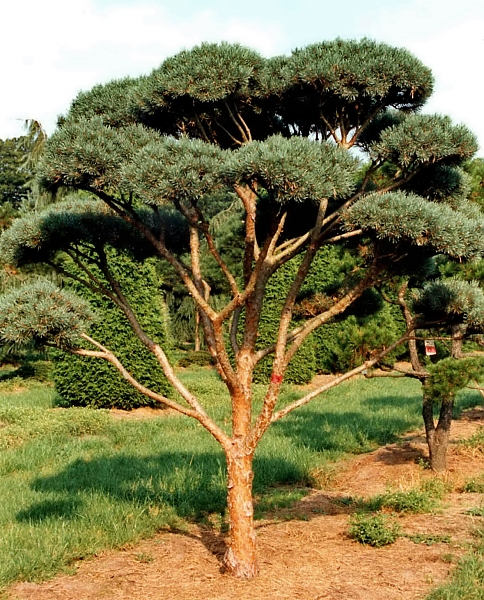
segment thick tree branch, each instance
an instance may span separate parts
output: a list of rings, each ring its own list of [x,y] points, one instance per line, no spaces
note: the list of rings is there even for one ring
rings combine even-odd
[[[192,203],[192,209],[194,213],[194,216],[190,215],[188,211],[180,204],[176,206],[189,222],[191,226],[201,231],[207,243],[210,252],[220,268],[230,287],[233,297],[236,297],[239,293],[238,285],[233,275],[225,262],[221,257],[214,240],[210,232],[209,226],[198,206]]]
[[[258,261],[259,251],[256,236],[256,232],[255,228],[256,222],[256,193],[248,188],[239,185],[235,185],[234,190],[242,202],[246,213],[246,228],[243,273],[244,271],[244,284],[247,285],[252,271],[253,260]]]

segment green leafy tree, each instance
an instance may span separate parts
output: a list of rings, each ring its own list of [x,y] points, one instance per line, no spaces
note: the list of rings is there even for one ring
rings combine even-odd
[[[11,138],[13,139],[0,140],[0,231],[8,227],[18,213],[18,210],[22,203],[28,196],[28,183],[31,175],[23,169],[23,162],[25,157],[26,147],[24,143],[24,138]]]
[[[88,334],[89,307],[61,290],[27,287],[2,300],[0,331],[3,340],[55,345],[71,353],[103,359],[111,363],[138,391],[197,421],[218,441],[226,457],[228,481],[227,501],[230,538],[224,560],[226,570],[240,577],[253,577],[257,570],[252,491],[252,466],[255,449],[269,426],[315,398],[323,391],[373,366],[413,333],[413,327],[377,355],[325,385],[282,407],[278,397],[290,362],[313,331],[343,314],[366,290],[413,269],[434,254],[444,254],[458,261],[480,256],[484,248],[483,217],[468,210],[460,194],[461,171],[457,167],[476,152],[476,138],[463,126],[455,126],[447,117],[417,114],[433,90],[431,71],[407,51],[369,40],[345,41],[339,39],[296,50],[291,55],[267,59],[237,44],[204,44],[171,57],[147,77],[112,82],[79,95],[49,141],[39,173],[40,182],[49,189],[65,187],[87,191],[99,200],[80,205],[60,204],[46,214],[18,221],[2,236],[0,251],[15,265],[41,261],[61,269],[60,256],[67,253],[85,275],[79,279],[92,290],[105,295],[125,313],[134,333],[154,356],[181,400],[169,399],[139,383],[110,350]],[[109,265],[109,247],[138,257],[153,256],[168,263],[196,303],[208,349],[227,388],[227,398],[232,410],[231,427],[216,422],[176,375],[163,348],[145,331]],[[349,245],[356,259],[312,317],[295,325],[293,313],[313,261],[326,245]],[[289,261],[298,257],[299,264],[283,300],[276,337],[263,347],[258,346],[258,333],[268,281]],[[237,270],[231,270],[214,225],[214,199],[226,198],[227,208],[236,194],[241,205],[242,246]],[[228,301],[217,309],[211,305],[201,248],[207,248],[223,279]],[[271,373],[261,408],[254,409],[252,386],[254,371],[265,358],[271,357]],[[351,148],[359,148],[370,160],[363,176]],[[106,284],[93,273],[93,259]]]
[[[28,194],[27,184],[29,180],[29,173],[23,169],[24,160],[26,155],[26,147],[25,138],[11,138],[13,139],[0,140],[0,206],[9,203],[13,208],[17,209]]]

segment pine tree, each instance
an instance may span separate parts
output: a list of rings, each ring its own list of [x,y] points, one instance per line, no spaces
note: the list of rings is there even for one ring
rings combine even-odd
[[[267,59],[237,44],[203,44],[167,59],[148,76],[111,82],[80,94],[50,140],[38,176],[43,186],[52,190],[62,187],[85,190],[98,200],[79,204],[63,203],[35,220],[21,219],[2,235],[0,251],[15,265],[41,261],[62,269],[60,258],[66,252],[85,274],[79,279],[93,291],[107,296],[123,311],[135,334],[157,359],[161,369],[183,400],[168,399],[137,382],[114,354],[88,334],[89,307],[60,290],[29,286],[3,299],[0,324],[1,339],[19,343],[33,339],[38,343],[57,346],[75,354],[106,359],[140,392],[199,422],[222,446],[227,462],[230,539],[224,561],[227,570],[239,577],[253,577],[257,570],[252,494],[252,465],[255,449],[269,426],[329,388],[325,385],[282,407],[277,402],[289,362],[312,332],[345,312],[367,290],[414,269],[430,257],[441,253],[455,260],[469,260],[482,255],[484,219],[463,199],[460,163],[471,158],[477,147],[475,137],[463,126],[454,126],[448,117],[418,113],[433,90],[432,72],[409,52],[370,40],[346,41],[338,39],[295,50],[291,55]],[[109,246],[142,259],[150,255],[168,263],[197,304],[207,346],[226,385],[232,409],[231,429],[215,422],[177,376],[162,347],[145,332],[109,265]],[[311,318],[295,326],[292,318],[299,294],[314,260],[323,247],[338,244],[350,246],[356,260]],[[267,281],[295,256],[300,262],[285,297],[275,340],[261,349],[256,343]],[[236,194],[243,230],[239,266],[234,274],[213,225],[223,197],[228,208]],[[223,307],[212,307],[200,252],[204,244],[223,277],[228,299]],[[265,357],[271,357],[271,372],[261,410],[254,410],[252,388],[254,370]],[[402,337],[363,364],[333,380],[331,387],[378,363],[414,331],[414,324]],[[358,148],[370,160],[363,174],[352,148]],[[100,282],[90,268],[92,259],[107,283]]]

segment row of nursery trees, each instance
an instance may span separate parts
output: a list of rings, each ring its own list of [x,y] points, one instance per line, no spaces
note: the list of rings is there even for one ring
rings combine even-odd
[[[266,58],[237,44],[203,44],[167,59],[148,76],[113,81],[79,94],[47,143],[38,169],[37,184],[49,192],[68,189],[76,193],[42,211],[17,219],[0,237],[0,255],[15,268],[40,263],[61,274],[64,287],[43,278],[15,287],[0,299],[0,333],[3,344],[50,346],[91,362],[106,361],[141,395],[196,420],[218,441],[226,457],[230,539],[224,559],[225,569],[239,577],[252,578],[257,571],[252,489],[254,451],[269,426],[357,373],[398,375],[417,377],[423,384],[424,412],[432,467],[445,469],[445,449],[456,390],[481,377],[479,346],[466,346],[484,327],[484,296],[476,280],[484,247],[484,218],[479,206],[470,196],[469,182],[461,167],[477,150],[476,138],[462,125],[454,125],[448,117],[419,113],[433,90],[432,72],[407,51],[369,40],[338,40],[296,49],[291,55]],[[231,425],[216,422],[178,377],[162,332],[164,315],[155,307],[158,277],[176,295],[182,288],[194,303],[206,347],[225,386],[232,411]],[[361,317],[384,304],[398,327],[384,327],[392,333],[360,361],[326,384],[283,406],[279,400],[281,387],[298,357],[312,355],[315,346],[330,348],[335,331],[344,316]],[[96,338],[96,309],[105,297],[126,318],[125,345],[133,349],[133,338],[143,351],[130,351],[128,360],[138,359],[139,366],[120,359],[108,342]],[[417,345],[430,336],[449,346],[452,357],[432,364],[423,360]],[[253,382],[267,381],[262,408],[253,408]],[[407,347],[412,367],[399,373],[391,362]],[[133,288],[134,272],[145,282],[142,301]],[[437,426],[432,415],[435,402],[441,405]],[[152,305],[153,311],[137,311],[139,304]],[[154,364],[163,377],[151,377]]]

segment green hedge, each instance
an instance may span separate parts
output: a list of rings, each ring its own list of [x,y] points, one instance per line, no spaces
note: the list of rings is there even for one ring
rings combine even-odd
[[[57,353],[53,375],[56,388],[67,404],[78,406],[89,406],[97,408],[109,408],[114,407],[126,409],[149,405],[153,405],[153,401],[139,393],[128,383],[121,376],[112,365],[101,359],[77,356]],[[166,395],[170,395],[170,387],[155,358],[138,339],[134,334],[124,314],[108,299],[97,295],[81,285],[73,285],[77,292],[92,304],[99,316],[97,321],[90,330],[90,335],[115,353],[122,363],[139,382],[157,392]],[[163,300],[160,293],[154,265],[148,261],[142,265],[121,255],[111,253],[112,270],[118,279],[142,326],[150,336],[165,347],[169,339],[167,315]]]
[[[331,373],[344,372],[359,365],[376,350],[393,342],[405,329],[402,316],[399,307],[383,302],[380,295],[373,290],[368,290],[340,318],[317,329],[306,341],[293,359],[288,368],[285,381],[300,384],[308,383],[316,373],[324,372]],[[332,304],[331,297],[339,292],[346,276],[355,267],[355,258],[346,250],[335,247],[324,247],[317,255],[299,294],[292,326],[297,326],[310,316],[301,308],[316,303],[318,298],[323,302],[325,298]],[[285,265],[275,273],[267,285],[263,311],[260,322],[258,344],[261,348],[275,341],[284,299],[302,258],[298,257]],[[257,382],[266,382],[271,374],[272,357],[267,357],[256,367],[255,378]],[[392,358],[405,350],[403,348],[393,353]]]
[[[278,270],[270,279],[266,288],[264,303],[259,325],[258,346],[263,347],[274,343],[276,338],[284,299],[297,271],[297,261],[291,261]],[[315,374],[315,351],[313,339],[309,338],[300,348],[289,365],[284,380],[289,383],[302,384],[309,382]],[[268,381],[272,371],[273,355],[269,355],[258,364],[254,372],[254,381],[258,383],[264,383]],[[297,325],[294,320],[292,326]]]

